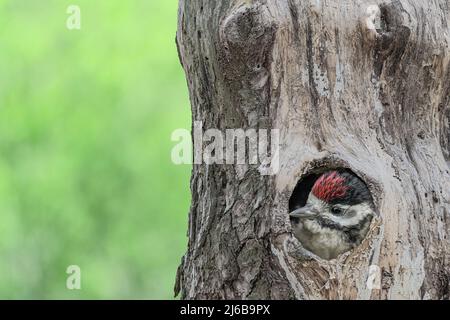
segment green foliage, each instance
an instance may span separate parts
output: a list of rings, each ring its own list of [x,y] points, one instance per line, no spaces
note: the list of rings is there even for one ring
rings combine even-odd
[[[189,207],[189,184],[190,166],[173,166],[169,153],[174,144],[169,137],[175,128],[190,128],[190,117],[186,83],[178,58],[175,43],[177,1],[137,0],[80,0],[72,1],[50,0],[0,0],[0,298],[81,299],[156,299],[171,298],[176,270],[186,246],[187,215]],[[66,290],[66,268],[71,264],[79,265],[82,273],[82,290]],[[67,8],[71,3],[81,7],[81,30],[66,29]]]

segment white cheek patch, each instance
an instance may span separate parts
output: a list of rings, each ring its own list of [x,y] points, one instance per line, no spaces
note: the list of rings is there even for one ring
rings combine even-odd
[[[356,214],[352,217],[347,217],[343,216],[339,221],[341,225],[346,226],[350,226],[355,225],[362,221],[366,216],[374,214],[373,213],[373,211],[370,205],[366,203],[363,203],[351,206],[348,210],[352,210]]]

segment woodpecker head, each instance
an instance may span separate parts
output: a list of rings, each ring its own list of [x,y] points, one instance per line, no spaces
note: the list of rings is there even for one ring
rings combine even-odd
[[[305,206],[294,209],[290,214],[294,234],[306,249],[324,259],[330,260],[360,244],[368,232],[372,218],[375,214],[371,195],[365,183],[355,175],[345,171],[330,171],[321,175],[315,183],[309,195]]]

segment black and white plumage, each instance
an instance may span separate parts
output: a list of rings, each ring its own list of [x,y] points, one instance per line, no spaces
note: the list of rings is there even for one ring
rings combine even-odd
[[[362,180],[355,175],[346,171],[330,171],[321,175],[314,184],[305,206],[297,208],[290,213],[294,235],[302,244],[304,248],[324,259],[330,260],[360,244],[368,232],[372,219],[375,215],[373,202],[369,190]]]

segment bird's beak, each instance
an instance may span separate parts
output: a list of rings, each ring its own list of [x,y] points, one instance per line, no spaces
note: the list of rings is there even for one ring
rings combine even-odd
[[[289,214],[290,217],[295,218],[308,218],[316,216],[319,213],[318,210],[311,205],[306,205],[306,206],[299,208],[293,211]]]

